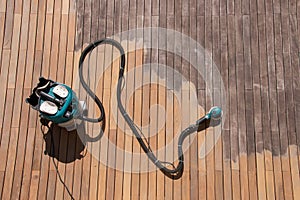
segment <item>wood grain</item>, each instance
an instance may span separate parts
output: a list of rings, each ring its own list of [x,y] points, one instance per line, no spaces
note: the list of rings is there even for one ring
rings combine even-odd
[[[300,105],[299,58],[300,31],[299,4],[296,0],[259,0],[255,1],[243,0],[191,0],[187,1],[131,0],[90,0],[86,1],[22,0],[11,1],[0,0],[0,80],[2,88],[0,92],[0,154],[3,158],[0,164],[0,199],[70,199],[66,190],[59,181],[50,157],[42,153],[47,146],[41,133],[38,113],[29,107],[23,99],[29,96],[39,77],[43,76],[72,86],[82,100],[85,94],[78,81],[78,61],[82,50],[93,41],[135,28],[158,27],[175,30],[195,40],[203,49],[191,44],[190,49],[179,49],[184,45],[181,39],[168,43],[168,50],[179,50],[190,60],[184,59],[173,52],[155,48],[144,49],[127,52],[128,47],[133,47],[137,44],[134,38],[141,37],[140,43],[165,46],[169,38],[149,32],[135,33],[127,38],[116,38],[124,46],[126,53],[126,73],[150,62],[153,70],[155,63],[175,69],[188,81],[184,87],[176,85],[183,82],[175,78],[174,73],[160,67],[157,71],[145,72],[135,71],[133,80],[126,78],[126,86],[122,92],[128,113],[139,127],[149,127],[143,130],[154,152],[174,142],[174,146],[157,154],[159,159],[177,163],[177,144],[174,140],[181,130],[205,114],[211,107],[219,102],[228,111],[223,115],[222,134],[219,139],[212,128],[193,134],[184,143],[190,143],[185,152],[185,169],[181,180],[172,180],[164,176],[159,170],[147,171],[155,168],[149,160],[143,161],[144,154],[127,124],[118,123],[123,119],[120,115],[113,117],[112,101],[120,60],[116,59],[118,52],[109,45],[96,48],[90,58],[90,64],[95,66],[90,72],[90,82],[104,106],[107,117],[104,135],[108,140],[100,140],[95,143],[88,143],[88,148],[96,154],[88,153],[80,160],[75,156],[82,151],[82,141],[74,134],[69,134],[64,130],[58,130],[57,159],[72,158],[72,162],[66,163],[57,160],[59,172],[76,199],[264,199],[298,199],[300,188],[299,169],[300,165],[299,146],[300,135],[299,122]],[[99,115],[92,98],[86,98],[90,116]],[[86,124],[86,131],[94,137],[101,127],[93,124]],[[221,74],[222,80],[215,80],[210,58]],[[144,85],[129,96],[129,92],[139,81]],[[197,109],[191,106],[193,93],[197,92]],[[148,81],[156,82],[160,79],[164,83],[172,84],[171,89]],[[157,104],[165,110],[165,115],[159,115]],[[203,67],[204,75],[197,72],[197,67]],[[222,101],[218,94],[226,95],[226,102]],[[160,121],[166,121],[162,128],[158,126]],[[197,66],[192,66],[192,59],[196,59]],[[225,91],[218,90],[222,82]],[[204,51],[204,56],[193,56]],[[209,85],[213,86],[213,91],[207,90]],[[209,100],[211,93],[214,101]]]

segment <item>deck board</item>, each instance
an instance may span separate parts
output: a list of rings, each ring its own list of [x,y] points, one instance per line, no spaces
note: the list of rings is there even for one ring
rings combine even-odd
[[[56,127],[55,162],[64,181],[76,199],[297,199],[300,191],[300,145],[300,106],[299,57],[300,33],[299,3],[295,0],[259,0],[255,1],[243,0],[191,0],[187,1],[131,0],[78,0],[40,0],[18,0],[14,1],[0,0],[0,80],[2,88],[0,92],[0,154],[2,158],[0,165],[0,199],[69,199],[69,195],[59,180],[51,159],[44,151],[48,148],[41,132],[38,114],[24,102],[41,75],[71,85],[82,99],[86,95],[78,82],[78,61],[82,50],[92,41],[105,37],[109,37],[134,28],[159,27],[175,30],[184,34],[196,41],[206,50],[204,58],[193,57],[198,49],[180,49],[183,54],[205,68],[203,78],[191,63],[172,52],[157,48],[133,50],[126,53],[126,74],[130,74],[135,70],[133,79],[126,78],[126,86],[122,92],[124,103],[129,114],[148,138],[152,149],[159,159],[177,162],[177,144],[172,142],[178,133],[209,110],[213,103],[209,95],[218,96],[221,81],[212,79],[216,72],[211,69],[211,58],[221,74],[227,100],[224,104],[227,108],[222,134],[219,138],[211,128],[189,137],[184,146],[191,142],[185,153],[185,169],[181,180],[172,180],[166,177],[147,160],[137,141],[119,114],[114,117],[114,93],[119,65],[118,52],[108,45],[95,49],[90,58],[89,81],[104,105],[107,116],[105,130],[101,139],[96,142],[87,142],[87,150],[83,151],[83,142],[77,134],[70,134]],[[154,45],[168,46],[169,50],[177,50],[184,45],[184,40],[179,38],[169,44],[166,35],[158,35],[154,32],[144,32],[144,35],[131,35],[127,38],[116,38],[128,50],[142,42]],[[136,70],[139,65],[159,63],[161,67],[150,72]],[[100,125],[86,124],[87,133],[93,138],[99,133]],[[86,98],[90,116],[96,117],[99,113],[91,98]],[[175,75],[161,66],[171,67],[184,76],[187,81],[175,80]],[[172,88],[167,88],[161,85],[147,83],[160,80],[165,84],[173,83]],[[192,108],[194,90],[197,94],[198,108]],[[138,84],[144,85],[132,93],[128,92]],[[157,105],[164,109],[166,115],[161,115]],[[142,41],[134,41],[135,36],[142,36]],[[162,148],[168,145],[174,145],[166,151]],[[213,91],[207,91],[210,84],[214,87]],[[178,82],[186,84],[178,88]],[[216,98],[214,103],[223,100]]]

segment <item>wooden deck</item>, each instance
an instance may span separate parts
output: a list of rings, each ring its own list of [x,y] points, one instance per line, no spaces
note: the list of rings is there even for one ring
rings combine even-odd
[[[175,30],[183,33],[195,40],[209,52],[221,73],[227,96],[227,113],[221,137],[207,156],[202,159],[199,154],[204,141],[205,131],[198,133],[185,154],[185,172],[180,180],[169,180],[159,171],[139,172],[145,163],[138,159],[132,159],[129,152],[142,152],[135,138],[123,132],[112,119],[111,100],[111,91],[115,87],[116,77],[111,75],[116,72],[118,61],[114,62],[105,72],[103,77],[99,82],[91,81],[98,88],[97,93],[103,101],[108,119],[104,135],[114,144],[128,153],[121,154],[116,151],[107,151],[108,144],[104,140],[90,148],[98,148],[98,158],[87,152],[83,158],[78,159],[78,155],[83,153],[83,146],[76,134],[68,134],[63,130],[59,130],[57,135],[59,170],[64,180],[76,199],[253,199],[300,199],[300,179],[299,175],[300,159],[300,28],[300,1],[294,0],[212,0],[139,0],[63,0],[0,0],[0,105],[0,199],[69,199],[67,192],[59,180],[50,157],[43,154],[47,147],[41,132],[37,113],[23,101],[28,97],[40,76],[48,77],[76,88],[78,62],[81,51],[90,42],[138,27],[161,27]],[[127,108],[138,125],[149,125],[149,110],[151,105],[160,104],[166,111],[166,115],[170,118],[158,133],[149,139],[153,150],[161,148],[173,139],[173,133],[178,129],[183,129],[193,119],[201,116],[210,109],[203,80],[193,72],[190,64],[168,52],[153,50],[131,52],[127,54],[127,67],[131,69],[144,63],[156,62],[177,68],[197,90],[199,105],[202,109],[197,113],[189,111],[188,103],[179,108],[174,97],[166,88],[147,84],[135,92]],[[111,51],[108,47],[91,56],[91,60],[98,65],[104,59],[109,61],[112,55]],[[147,135],[157,131],[158,122],[167,116],[154,115]],[[174,151],[159,156],[163,159],[178,154],[175,146]],[[118,166],[129,166],[129,171],[117,170],[108,163]],[[95,127],[88,124],[87,129],[91,131]],[[142,78],[141,74],[136,74],[135,80]],[[134,84],[134,81],[127,80],[126,84]],[[143,77],[144,82],[152,77]]]

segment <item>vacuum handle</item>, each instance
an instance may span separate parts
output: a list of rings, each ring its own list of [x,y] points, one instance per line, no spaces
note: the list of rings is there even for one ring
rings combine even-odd
[[[44,98],[54,103],[60,105],[58,106],[62,106],[64,102],[63,101],[56,98],[42,91],[40,91],[40,95]]]

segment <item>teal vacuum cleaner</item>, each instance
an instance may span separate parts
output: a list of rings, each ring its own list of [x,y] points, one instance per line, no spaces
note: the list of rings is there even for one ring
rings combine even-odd
[[[119,50],[121,56],[121,60],[119,70],[117,88],[117,104],[120,112],[132,131],[141,146],[141,147],[151,161],[168,177],[173,179],[177,179],[181,177],[184,169],[184,159],[182,145],[185,138],[192,133],[197,131],[200,126],[211,121],[220,121],[222,116],[222,111],[220,107],[214,107],[204,116],[188,127],[180,134],[178,142],[178,162],[176,167],[173,164],[158,160],[154,153],[152,151],[146,139],[126,111],[121,101],[122,87],[124,79],[125,63],[125,53],[120,43],[112,39],[105,39],[96,41],[86,47],[82,53],[79,62],[79,76],[81,85],[94,100],[100,110],[100,116],[97,118],[88,118],[85,114],[85,102],[79,101],[74,91],[69,86],[41,77],[38,84],[33,90],[31,95],[25,101],[31,105],[31,107],[39,112],[42,119],[56,124],[61,127],[65,128],[69,131],[76,129],[77,125],[83,121],[95,123],[102,122],[105,118],[105,111],[101,102],[99,99],[89,87],[83,77],[83,64],[86,57],[91,52],[98,46],[104,44],[110,44]],[[166,167],[166,164],[170,164],[171,166]]]
[[[37,86],[33,90],[31,95],[25,101],[30,104],[33,109],[37,110],[40,114],[40,118],[56,124],[59,126],[67,129],[67,131],[71,131],[76,129],[76,122],[81,118],[85,106],[83,101],[79,101],[74,91],[68,86],[64,84],[58,83],[51,80],[40,77]]]

